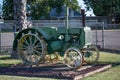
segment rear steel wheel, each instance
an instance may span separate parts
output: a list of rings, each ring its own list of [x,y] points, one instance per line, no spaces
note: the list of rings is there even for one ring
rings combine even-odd
[[[42,39],[40,37],[38,33],[37,32],[33,33],[30,31],[29,30],[27,34],[25,34],[23,33],[21,38],[19,39],[18,44],[18,53],[20,57],[23,61],[24,63],[32,65],[37,64],[35,65],[39,64],[39,62],[43,59],[45,54],[44,51],[44,45],[42,44],[44,44]]]
[[[87,48],[84,49],[84,61],[89,64],[92,64],[97,62],[99,58],[99,51],[97,47],[93,45],[88,45]]]
[[[83,63],[83,57],[81,51],[79,49],[72,47],[73,48],[69,48],[65,51],[64,58],[65,62],[68,67],[77,69],[80,68]]]

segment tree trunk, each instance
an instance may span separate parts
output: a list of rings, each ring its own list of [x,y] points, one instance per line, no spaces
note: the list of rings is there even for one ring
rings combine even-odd
[[[23,30],[21,29],[27,26],[26,23],[26,4],[27,0],[13,0],[14,2],[14,28],[15,26],[16,30],[20,30],[18,31]]]
[[[27,27],[26,20],[26,4],[27,0],[13,0],[14,2],[14,31],[17,32],[15,31],[20,31],[23,29],[21,28],[26,28]],[[13,52],[11,55],[12,58],[18,58],[17,51],[18,50],[14,51]]]

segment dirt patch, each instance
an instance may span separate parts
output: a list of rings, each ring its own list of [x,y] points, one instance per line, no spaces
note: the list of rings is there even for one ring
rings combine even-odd
[[[77,70],[68,68],[66,65],[60,64],[53,64],[55,65],[44,66],[34,67],[30,67],[23,65],[18,65],[7,67],[0,67],[0,74],[3,75],[8,75],[19,76],[34,77],[42,77],[61,79],[73,79],[77,80],[75,79],[80,79],[88,76],[93,74],[97,72],[103,71],[111,67],[111,65],[105,64],[89,65],[85,65],[81,67],[81,68]]]

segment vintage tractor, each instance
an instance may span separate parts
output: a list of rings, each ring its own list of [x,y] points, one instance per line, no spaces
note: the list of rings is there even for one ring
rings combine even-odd
[[[17,52],[20,58],[22,59],[23,63],[30,65],[38,65],[42,63],[45,63],[46,61],[51,62],[56,61],[58,60],[58,56],[60,56],[64,58],[64,61],[65,63],[68,67],[78,69],[84,63],[95,63],[98,59],[99,55],[99,51],[98,51],[97,47],[92,45],[92,33],[90,27],[77,27],[79,28],[71,27],[71,29],[68,25],[68,15],[67,13],[66,22],[66,27],[46,27],[32,28],[28,28],[21,31],[16,35],[13,45],[13,50]]]

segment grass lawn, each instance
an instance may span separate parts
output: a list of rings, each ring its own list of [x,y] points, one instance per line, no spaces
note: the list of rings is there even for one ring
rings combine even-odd
[[[21,63],[23,61],[16,59],[12,59],[11,60],[10,55],[0,55],[0,66],[2,67],[4,67],[7,66],[5,67],[15,64],[13,65]]]
[[[103,52],[100,53],[99,63],[109,63],[113,65],[113,67],[104,72],[101,72],[88,77],[81,80],[120,80],[120,54],[115,54]]]
[[[81,80],[120,80],[120,64],[119,66],[113,67],[110,69],[104,72],[101,72],[88,77]]]
[[[99,64],[100,63],[109,63],[113,65],[114,66],[106,71],[98,73],[86,78],[82,79],[83,80],[120,80],[120,76],[119,78],[120,74],[120,54],[116,54],[104,52],[100,52]],[[57,79],[43,78],[30,77],[26,77],[12,76],[4,75],[0,75],[0,80],[55,80]],[[0,55],[0,66],[9,66],[9,65],[21,63],[21,61],[20,60],[12,59],[11,60],[10,55]]]
[[[42,78],[30,77],[25,77],[13,76],[4,75],[0,75],[0,80],[58,80],[56,79],[46,78]]]

